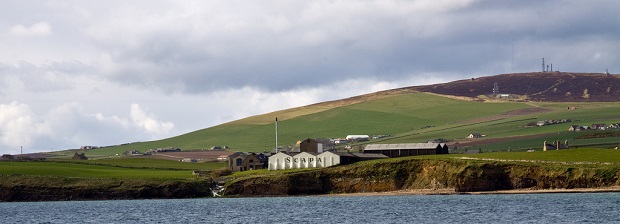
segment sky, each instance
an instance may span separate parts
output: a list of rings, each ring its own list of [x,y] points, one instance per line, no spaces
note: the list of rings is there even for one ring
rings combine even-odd
[[[612,0],[526,0],[518,1],[472,0],[289,1],[251,0],[208,1],[202,0],[171,1],[149,0],[140,1],[4,0],[0,9],[0,153],[14,154],[65,150],[86,145],[103,146],[167,138],[254,115],[331,100],[402,87],[440,83],[475,77],[542,70],[542,57],[557,70],[571,72],[601,72],[620,73],[620,21],[617,17],[620,1]]]

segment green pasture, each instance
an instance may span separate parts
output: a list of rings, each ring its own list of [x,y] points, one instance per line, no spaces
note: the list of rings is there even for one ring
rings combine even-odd
[[[564,162],[578,164],[582,163],[586,164],[593,163],[620,163],[620,150],[612,149],[581,148],[580,148],[575,149],[561,150],[526,152],[499,152],[475,154],[459,154],[441,155],[441,157],[455,158],[462,157],[481,158],[485,159],[502,160],[512,161],[516,160],[535,161]]]
[[[58,162],[0,162],[0,175],[23,175],[73,177],[104,178],[125,178],[168,179],[191,178],[192,174],[191,171],[182,170],[141,169],[85,164],[66,163]]]
[[[226,162],[215,162],[193,163],[182,162],[170,160],[157,159],[146,157],[122,157],[120,158],[114,158],[91,160],[81,160],[59,159],[53,159],[53,161],[81,164],[97,165],[117,167],[132,168],[160,169],[177,170],[213,170],[228,166]]]

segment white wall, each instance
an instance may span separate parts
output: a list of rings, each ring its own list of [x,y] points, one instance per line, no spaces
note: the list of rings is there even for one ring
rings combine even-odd
[[[291,169],[293,166],[292,162],[293,160],[291,156],[281,152],[278,153],[274,155],[273,155],[268,158],[268,162],[269,166],[268,165],[268,170],[282,170]]]
[[[340,164],[340,156],[331,152],[324,152],[316,156],[306,152],[303,152],[291,157],[290,155],[280,152],[276,154],[269,157],[268,160],[269,165],[268,168],[270,170],[286,170],[291,169],[314,168],[319,168],[332,166]]]
[[[295,164],[294,167],[297,168],[315,168],[316,166],[316,156],[306,152],[302,152],[294,156],[293,157],[293,163]]]
[[[331,152],[325,152],[318,155],[317,156],[317,167],[327,167],[340,164],[340,156]]]

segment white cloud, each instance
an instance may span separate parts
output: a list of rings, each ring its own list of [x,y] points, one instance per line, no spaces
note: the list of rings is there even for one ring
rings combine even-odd
[[[171,122],[161,122],[157,120],[153,114],[148,114],[137,104],[131,104],[131,110],[130,114],[134,124],[142,128],[149,133],[155,134],[160,136],[168,134],[174,127],[174,124]]]
[[[48,22],[42,21],[44,22],[39,22],[34,24],[29,27],[25,27],[22,25],[17,25],[10,28],[9,33],[9,34],[19,36],[44,36],[51,35],[52,33],[52,29]]]
[[[0,12],[0,91],[2,114],[0,143],[10,148],[24,144],[45,149],[52,147],[78,147],[83,144],[104,145],[169,137],[249,116],[329,100],[334,100],[391,88],[428,84],[502,73],[538,71],[542,56],[563,71],[618,72],[620,68],[619,20],[615,18],[620,5],[613,0],[589,1],[493,1],[471,0],[354,1],[342,0],[294,1],[174,1],[166,0],[120,1],[61,1],[45,2],[24,0],[3,2]]]
[[[9,146],[15,149],[19,146],[27,145],[31,144],[33,140],[33,136],[37,135],[36,118],[28,105],[17,103],[19,102],[13,102],[6,105],[4,104],[0,104],[0,141],[2,145]]]
[[[25,154],[40,151],[51,151],[59,149],[78,148],[83,145],[95,145],[99,146],[112,145],[140,140],[154,140],[160,138],[167,137],[169,133],[174,127],[173,122],[161,122],[156,120],[154,114],[148,114],[137,104],[130,105],[130,113],[125,117],[103,115],[102,113],[88,113],[80,103],[66,103],[54,107],[44,114],[35,114],[29,106],[23,103],[13,102],[9,104],[0,104],[0,151],[4,153],[19,153],[19,149],[23,146]]]

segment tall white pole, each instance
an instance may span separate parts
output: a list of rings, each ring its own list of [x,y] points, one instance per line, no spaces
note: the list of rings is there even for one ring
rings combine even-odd
[[[278,151],[278,121],[276,116],[275,123],[275,153],[279,152]]]

